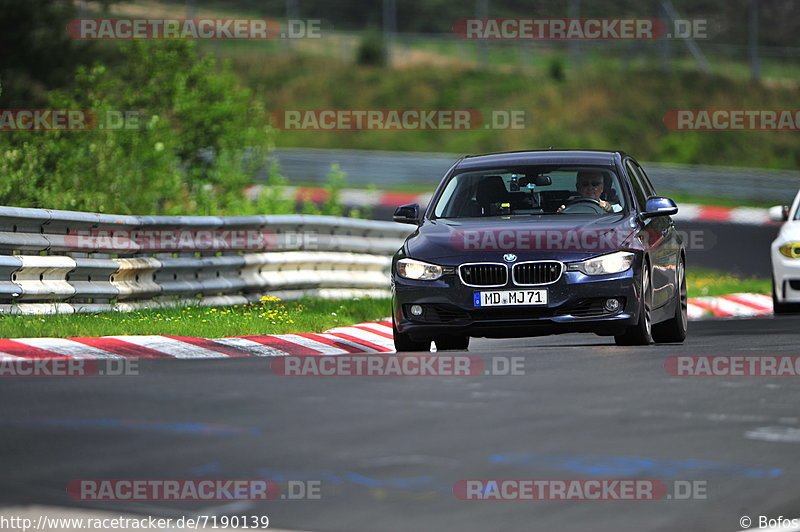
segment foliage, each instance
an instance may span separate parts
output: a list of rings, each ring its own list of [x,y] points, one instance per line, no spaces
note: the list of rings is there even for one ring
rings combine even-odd
[[[48,93],[49,109],[87,109],[98,121],[87,131],[39,131],[7,132],[0,139],[0,172],[4,177],[0,187],[0,204],[34,207],[140,214],[172,214],[224,210],[242,203],[242,191],[263,166],[273,139],[263,107],[240,82],[227,65],[220,66],[211,55],[200,56],[191,42],[169,41],[149,44],[138,42],[120,47],[125,65],[78,67],[73,87]],[[120,128],[112,127],[111,117],[127,115],[130,119]]]
[[[672,109],[795,109],[797,88],[788,84],[757,84],[720,75],[685,72],[666,75],[658,71],[632,71],[598,62],[557,82],[550,77],[546,65],[532,73],[472,70],[456,67],[385,69],[347,66],[322,58],[294,56],[290,58],[274,57],[267,68],[248,68],[248,83],[265,87],[265,105],[272,109],[306,108],[361,109],[477,109],[486,114],[494,110],[525,110],[525,127],[518,129],[496,129],[478,128],[462,131],[291,131],[281,131],[280,146],[469,153],[556,147],[602,149],[623,149],[643,161],[651,161],[772,168],[797,168],[800,157],[795,133],[770,131],[672,131],[665,126],[664,115]],[[233,59],[237,69],[250,64],[247,58]],[[432,176],[432,186],[439,176]]]
[[[490,0],[488,16],[500,18],[561,18],[575,16],[582,18],[661,18],[660,0],[608,0],[586,1],[573,3],[562,0]],[[681,19],[706,19],[720,42],[742,44],[747,42],[750,0],[672,0],[671,3]],[[401,32],[428,33],[448,33],[456,20],[476,16],[474,2],[458,2],[450,0],[406,0],[396,2],[397,29]],[[338,0],[334,2],[296,2],[299,17],[303,19],[321,19],[338,30],[360,30],[371,25],[382,24],[384,2],[365,2],[361,0]],[[761,44],[775,46],[796,46],[800,24],[795,0],[759,0],[762,29]],[[286,17],[287,0],[194,0],[198,8],[205,7],[252,13],[275,18]],[[573,15],[570,5],[579,5],[579,12]],[[184,0],[172,0],[177,3]]]
[[[553,81],[560,82],[565,79],[565,69],[564,62],[562,58],[558,56],[553,56],[550,60],[548,67],[548,70],[550,77]]]
[[[89,45],[70,39],[64,30],[69,19],[78,16],[74,2],[67,0],[3,0],[0,4],[0,80],[4,86],[3,107],[19,108],[21,102],[39,103],[46,99],[45,89],[68,83],[76,65],[80,64],[89,52]]]
[[[381,34],[375,31],[368,31],[362,37],[359,43],[356,54],[356,63],[360,65],[371,66],[386,66],[386,48]]]

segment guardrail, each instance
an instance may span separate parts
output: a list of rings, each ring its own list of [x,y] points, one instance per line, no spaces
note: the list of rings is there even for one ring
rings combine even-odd
[[[178,216],[127,216],[24,208],[0,207],[0,312],[26,314],[92,312],[126,310],[183,304],[228,305],[255,302],[266,294],[286,299],[312,295],[323,297],[383,297],[388,296],[390,258],[413,228],[397,223],[328,216],[280,215],[226,217]]]
[[[272,155],[280,165],[282,174],[294,182],[323,182],[329,172],[331,163],[338,163],[347,176],[348,185],[377,185],[380,189],[388,185],[413,184],[427,186],[432,192],[445,172],[462,156],[457,154],[437,153],[294,148],[281,148],[273,151]],[[659,193],[683,193],[701,196],[771,201],[777,203],[790,203],[800,186],[800,173],[795,171],[647,162],[641,162]]]

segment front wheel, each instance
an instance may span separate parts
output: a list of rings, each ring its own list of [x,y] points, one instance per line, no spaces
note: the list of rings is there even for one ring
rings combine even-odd
[[[687,313],[687,293],[684,264],[682,260],[678,264],[678,270],[676,273],[676,282],[678,283],[676,301],[676,311],[674,317],[666,321],[653,326],[652,333],[654,340],[659,343],[680,343],[685,340],[687,333],[688,316]]]
[[[408,334],[401,333],[397,330],[393,317],[393,337],[395,349],[396,352],[416,352],[421,351],[425,352],[430,351],[430,341],[422,342],[412,340]]]
[[[652,299],[652,289],[650,281],[650,277],[649,266],[645,263],[642,271],[641,306],[637,324],[627,328],[623,334],[614,336],[616,344],[621,346],[648,345],[653,342],[651,321]]]
[[[794,303],[779,302],[776,292],[776,285],[774,279],[772,281],[772,292],[773,310],[773,314],[777,315],[782,314],[787,314],[800,312],[800,304]]]

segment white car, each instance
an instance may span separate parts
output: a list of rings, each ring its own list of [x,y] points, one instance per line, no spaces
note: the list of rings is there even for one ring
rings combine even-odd
[[[785,222],[781,228],[777,237],[771,244],[771,258],[773,274],[773,305],[775,314],[780,314],[794,312],[800,312],[800,190],[795,198],[791,207],[783,206],[775,206],[769,209],[769,217],[774,221]]]

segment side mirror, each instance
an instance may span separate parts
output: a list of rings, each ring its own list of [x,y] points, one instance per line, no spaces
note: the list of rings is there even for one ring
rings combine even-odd
[[[395,222],[419,225],[419,204],[408,204],[397,207],[393,215],[393,221]]]
[[[783,205],[777,205],[769,208],[768,213],[769,217],[772,221],[779,222],[784,222],[788,220],[789,214],[789,206]]]
[[[640,214],[643,219],[661,216],[671,216],[677,214],[678,208],[675,202],[669,198],[658,196],[651,196],[646,202],[645,211]]]

